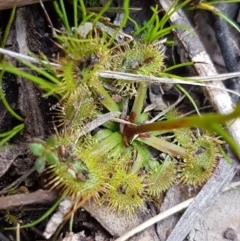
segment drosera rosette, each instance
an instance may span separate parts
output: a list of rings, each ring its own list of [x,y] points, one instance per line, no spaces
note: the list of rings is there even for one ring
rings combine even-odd
[[[98,199],[100,193],[106,189],[106,185],[108,178],[110,170],[112,170],[112,166],[107,164],[107,162],[103,162],[103,158],[107,158],[105,154],[102,153],[97,155],[92,154],[91,150],[94,145],[95,139],[89,136],[80,142],[77,146],[72,143],[72,146],[67,144],[64,140],[59,139],[60,141],[56,147],[54,151],[58,156],[59,161],[54,163],[47,161],[48,166],[47,167],[44,174],[45,174],[48,180],[47,187],[51,189],[57,189],[67,193],[71,196],[77,200],[88,197],[91,198]]]
[[[179,166],[178,171],[180,180],[182,183],[189,184],[195,186],[199,186],[206,182],[210,178],[214,171],[217,165],[220,154],[219,150],[221,141],[218,140],[212,135],[208,132],[204,131],[202,132],[198,129],[192,130],[189,128],[184,128],[182,129],[177,129],[173,130],[175,138],[178,144],[185,148],[186,154],[185,158],[179,161]],[[177,110],[173,109],[166,115],[169,120],[178,118],[179,114]]]
[[[107,108],[113,111],[118,109],[117,105],[111,99],[107,92],[103,87],[101,82],[97,74],[99,71],[104,70],[109,62],[110,54],[110,49],[111,47],[108,42],[109,38],[105,33],[102,33],[100,37],[98,33],[102,31],[96,27],[92,26],[92,30],[90,32],[87,36],[89,38],[81,38],[62,36],[59,37],[59,41],[62,41],[64,46],[65,56],[59,60],[62,67],[57,74],[61,81],[60,91],[65,93],[64,98],[69,98],[76,90],[80,85],[85,85],[85,88],[92,92],[91,94],[93,98]],[[95,30],[95,35],[91,32]]]
[[[112,64],[110,70],[122,72],[132,73],[146,75],[150,75],[154,76],[160,72],[164,67],[164,49],[163,45],[159,42],[150,43],[146,43],[142,40],[138,41],[134,41],[128,45],[124,47],[124,51],[121,50],[115,53],[112,57]],[[136,83],[128,81],[119,80],[115,80],[109,85],[111,85],[118,89],[118,93],[124,96],[135,96],[137,93],[137,88]]]
[[[104,166],[101,162],[102,157],[92,156],[88,156],[88,160],[82,160],[77,154],[75,159],[69,159],[64,162],[49,166],[46,172],[49,176],[49,181],[47,186],[52,189],[67,190],[69,195],[73,197],[74,199],[79,200],[86,197],[97,199],[99,198],[99,194],[105,190],[109,171],[107,166]]]
[[[77,129],[81,129],[86,123],[96,118],[97,114],[96,109],[97,103],[92,96],[92,92],[91,92],[86,84],[79,84],[76,88],[68,98],[63,98],[57,105],[52,107],[55,113],[54,118],[55,123],[56,122],[58,127],[63,126],[63,130],[72,132]]]
[[[175,178],[174,165],[171,165],[171,168],[166,168],[162,166],[153,158],[146,145],[135,141],[128,147],[124,146],[120,132],[113,132],[102,140],[98,145],[93,148],[97,151],[92,150],[93,153],[99,154],[99,150],[102,151],[105,145],[109,146],[108,161],[106,158],[105,161],[105,166],[109,162],[115,165],[111,166],[111,171],[109,174],[109,179],[107,183],[107,189],[98,202],[100,204],[105,204],[113,211],[119,214],[123,213],[128,216],[132,216],[137,210],[146,210],[145,202],[153,197],[157,197],[173,184]],[[120,137],[120,143],[113,144],[114,140],[111,135]],[[169,171],[167,177],[165,171]],[[160,166],[163,172],[160,172]],[[106,132],[110,133],[108,129]],[[102,143],[104,146],[100,147]],[[105,152],[108,148],[108,147],[107,146]]]
[[[110,65],[109,59],[111,55],[111,49],[115,44],[112,37],[105,33],[103,30],[96,26],[96,22],[99,17],[98,15],[92,20],[94,23],[89,22],[89,28],[84,37],[79,33],[86,23],[86,17],[84,14],[84,18],[78,25],[78,21],[74,22],[76,26],[71,30],[67,27],[68,31],[52,36],[58,41],[57,45],[60,49],[59,57],[55,60],[54,66],[51,65],[46,57],[42,56],[44,60],[38,59],[40,66],[35,65],[27,61],[19,59],[22,63],[40,75],[41,77],[26,73],[23,71],[5,62],[1,66],[9,73],[15,73],[39,85],[45,93],[45,96],[50,95],[56,96],[61,102],[65,104],[68,98],[74,95],[78,95],[79,91],[76,91],[80,85],[85,85],[84,87],[87,91],[91,91],[91,96],[95,99],[95,103],[98,102],[103,106],[110,111],[118,111],[119,109],[115,102],[111,98],[108,93],[103,87],[100,79],[98,76],[98,72],[107,68],[106,66]],[[74,0],[74,18],[78,18],[75,16],[78,11],[76,4]],[[65,24],[69,25],[69,21],[65,19]],[[61,0],[61,7],[65,6]],[[61,10],[66,13],[66,10]]]
[[[187,148],[187,158],[183,160],[180,164],[180,180],[184,183],[189,184],[195,186],[199,186],[203,184],[210,178],[214,171],[216,166],[217,166],[220,155],[220,150],[219,152],[220,147],[219,143],[212,137],[205,132],[203,135],[197,138],[192,146]]]
[[[47,186],[52,189],[58,189],[62,191],[68,191],[69,195],[78,200],[89,197],[101,203],[103,202],[119,211],[128,210],[128,214],[133,213],[139,205],[139,201],[142,197],[141,195],[137,197],[137,193],[141,193],[139,185],[131,185],[134,191],[136,190],[136,196],[130,204],[127,194],[123,199],[123,193],[126,194],[125,192],[117,192],[120,197],[113,196],[113,190],[120,190],[124,179],[120,178],[134,177],[132,180],[136,180],[137,181],[134,176],[139,176],[136,174],[132,175],[128,174],[132,156],[132,151],[126,150],[122,142],[121,133],[101,130],[101,132],[93,137],[89,135],[86,141],[81,140],[68,158],[65,155],[61,162],[51,165],[47,168],[45,173],[49,176]],[[131,190],[132,196],[133,198],[133,194]]]
[[[135,173],[130,173],[123,169],[117,169],[113,174],[110,179],[108,183],[108,189],[103,198],[103,202],[106,203],[110,210],[118,214],[122,213],[127,216],[131,216],[138,210],[145,210],[145,196],[144,183],[143,181],[144,177],[139,175]]]
[[[157,198],[173,185],[176,179],[176,166],[172,159],[168,154],[164,160],[159,160],[159,158],[154,158],[146,145],[140,142],[137,142],[133,144],[136,149],[138,154],[134,164],[133,165],[131,170],[132,172],[141,173],[144,177],[144,187],[146,199]]]

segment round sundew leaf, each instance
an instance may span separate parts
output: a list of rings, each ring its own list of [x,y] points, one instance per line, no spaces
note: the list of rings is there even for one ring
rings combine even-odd
[[[42,144],[38,143],[31,143],[29,146],[29,147],[31,151],[34,155],[39,156],[43,155],[43,154],[45,150],[45,148]]]
[[[217,144],[213,141],[213,139],[206,137],[208,136],[203,137],[203,136],[197,139],[191,149],[188,150],[188,155],[185,161],[181,165],[181,181],[184,183],[191,184],[189,185],[197,186],[201,185],[206,182],[213,173],[216,166],[218,162],[217,153],[218,155],[218,148]]]
[[[105,197],[108,203],[109,208],[118,212],[116,213],[119,213],[124,212],[127,216],[131,216],[136,210],[140,208],[144,208],[144,199],[142,198],[144,189],[143,186],[142,180],[143,178],[138,176],[137,174],[129,174],[124,170],[117,170],[112,176],[110,180],[109,181],[109,188],[106,193]]]
[[[39,157],[35,162],[35,166],[36,170],[38,173],[42,173],[44,171],[46,162],[45,163],[45,159],[44,161],[43,159]]]
[[[59,159],[58,158],[53,152],[49,151],[47,152],[46,152],[45,156],[46,160],[49,164],[53,165],[57,163]]]
[[[157,161],[153,161],[151,162],[156,164],[152,165],[151,168],[153,170],[149,170],[148,174],[144,180],[145,188],[146,193],[150,196],[154,197],[158,197],[165,191],[172,186],[176,178],[175,167],[175,165],[172,160],[168,159],[167,159],[161,164],[160,165]]]

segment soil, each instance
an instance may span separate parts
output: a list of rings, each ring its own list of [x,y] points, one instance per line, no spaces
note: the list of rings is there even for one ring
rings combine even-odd
[[[16,230],[7,230],[3,228],[14,226],[18,223],[23,224],[31,223],[44,214],[56,201],[59,197],[58,193],[45,190],[46,179],[33,170],[35,158],[29,150],[28,146],[34,138],[46,139],[53,131],[51,107],[58,101],[53,97],[43,98],[41,89],[29,81],[17,76],[4,74],[2,87],[8,102],[17,113],[24,118],[25,129],[22,133],[12,138],[6,147],[2,147],[0,154],[0,194],[3,198],[12,195],[12,199],[0,199],[0,240],[6,241],[15,240]],[[17,9],[17,16],[11,28],[5,48],[9,50],[26,54],[30,51],[35,54],[43,53],[49,58],[53,58],[59,53],[59,49],[51,40],[52,33],[45,15],[39,4],[25,6]],[[87,212],[87,205],[85,209],[81,208],[74,215],[72,232],[78,234],[77,238],[70,235],[69,240],[111,240],[115,234],[94,218],[94,214]],[[158,85],[152,85],[148,94],[147,104],[172,103],[176,101],[179,93],[171,86],[165,86],[163,95]],[[176,186],[166,194],[161,211],[166,203],[166,209],[171,206],[196,194],[198,190],[191,190],[187,187]],[[34,226],[34,228],[20,229],[20,235],[22,241],[46,240],[42,234],[49,218],[45,218],[41,223]],[[166,240],[167,232],[170,232],[178,220],[180,215],[176,215],[164,228],[157,226],[151,230],[149,236],[143,236],[143,240]],[[142,10],[132,14],[131,17],[140,24],[150,18],[150,6],[154,6],[154,1],[146,1],[136,0],[130,4],[135,7],[141,7]],[[4,133],[20,123],[7,111],[2,102],[0,102],[0,133]],[[185,88],[196,102],[199,108],[210,106],[207,112],[214,109],[205,97],[201,88],[186,85]],[[166,48],[166,65],[171,66],[174,58],[176,62],[185,61],[185,55],[179,42],[175,46]],[[45,2],[45,7],[55,28],[61,30],[62,26],[54,10],[52,2]],[[10,9],[0,11],[0,28],[4,33],[10,14]],[[195,70],[190,67],[180,69],[172,73],[184,76],[195,75]],[[185,113],[193,110],[191,103],[186,98],[181,103],[180,109]],[[226,66],[217,65],[217,60],[222,57],[218,46],[216,52],[210,54],[217,59],[216,64],[221,71],[226,71]],[[149,216],[153,216],[159,212],[160,206],[149,205]],[[200,36],[202,30],[200,26],[201,22],[197,20],[196,15],[189,14],[189,18],[196,20]],[[61,229],[61,237],[67,235],[68,229],[68,223]],[[124,30],[128,34],[132,33],[133,26],[130,22]],[[8,61],[17,66],[22,67],[14,58],[5,57]],[[114,21],[118,15],[110,13],[109,17]],[[21,42],[16,36],[21,36],[26,39]],[[156,115],[159,111],[153,111],[152,116]],[[66,2],[71,15],[70,4]],[[147,218],[140,215],[139,220]],[[151,237],[153,230],[155,234],[153,239]],[[11,185],[19,180],[17,184],[12,187]],[[167,200],[170,195],[171,205]],[[211,44],[215,47],[214,38]],[[209,29],[209,35],[214,34]]]

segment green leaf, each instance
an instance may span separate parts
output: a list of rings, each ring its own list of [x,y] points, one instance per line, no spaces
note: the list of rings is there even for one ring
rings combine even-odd
[[[56,147],[57,145],[57,139],[55,135],[51,135],[53,136],[48,137],[46,141],[46,145],[50,147]]]
[[[35,166],[36,170],[38,173],[42,173],[44,171],[46,162],[45,163],[45,159],[44,161],[40,156],[35,162]]]
[[[16,126],[11,130],[4,133],[0,133],[0,146],[1,146],[11,139],[14,136],[19,132],[23,130],[24,126],[24,124],[19,124],[21,125]]]
[[[32,153],[37,156],[42,156],[45,150],[45,148],[42,144],[38,143],[31,143],[29,146]]]
[[[45,158],[46,156],[46,160],[49,164],[53,165],[57,163],[59,159],[58,158],[53,152],[49,151],[47,153],[46,151]]]

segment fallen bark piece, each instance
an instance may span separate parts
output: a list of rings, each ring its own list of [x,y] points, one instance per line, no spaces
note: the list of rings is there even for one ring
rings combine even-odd
[[[192,196],[192,197],[197,195],[198,189],[189,191],[189,187],[180,185],[178,184],[179,185],[174,185],[170,190],[169,189],[165,195],[164,200],[161,206],[159,214],[164,212],[168,210],[178,204],[183,202],[185,200]],[[174,215],[167,217],[164,221],[156,223],[156,227],[158,235],[160,241],[165,241],[170,233],[173,229],[177,223],[182,214],[178,213],[174,214]]]
[[[83,208],[87,211],[106,229],[112,236],[117,237],[122,235],[136,226],[137,226],[146,220],[152,217],[151,216],[151,215],[146,212],[140,212],[140,211],[131,217],[126,217],[125,215],[121,214],[117,214],[109,210],[109,208],[103,205],[101,205],[101,207],[93,202],[89,202],[85,204],[84,204]],[[130,239],[130,241],[134,241],[145,240],[157,241],[159,240],[154,227],[150,227],[134,237]]]
[[[12,146],[10,145],[1,147],[0,154],[0,177],[2,177],[8,170],[12,164],[16,159],[19,155],[21,155],[27,151],[28,147],[28,145],[24,144],[16,146]]]
[[[70,197],[69,196],[63,200],[59,205],[57,210],[52,216],[48,222],[48,223],[43,234],[43,236],[47,239],[49,239],[56,231],[63,221],[65,216],[66,215],[70,212],[73,205],[73,203]]]

